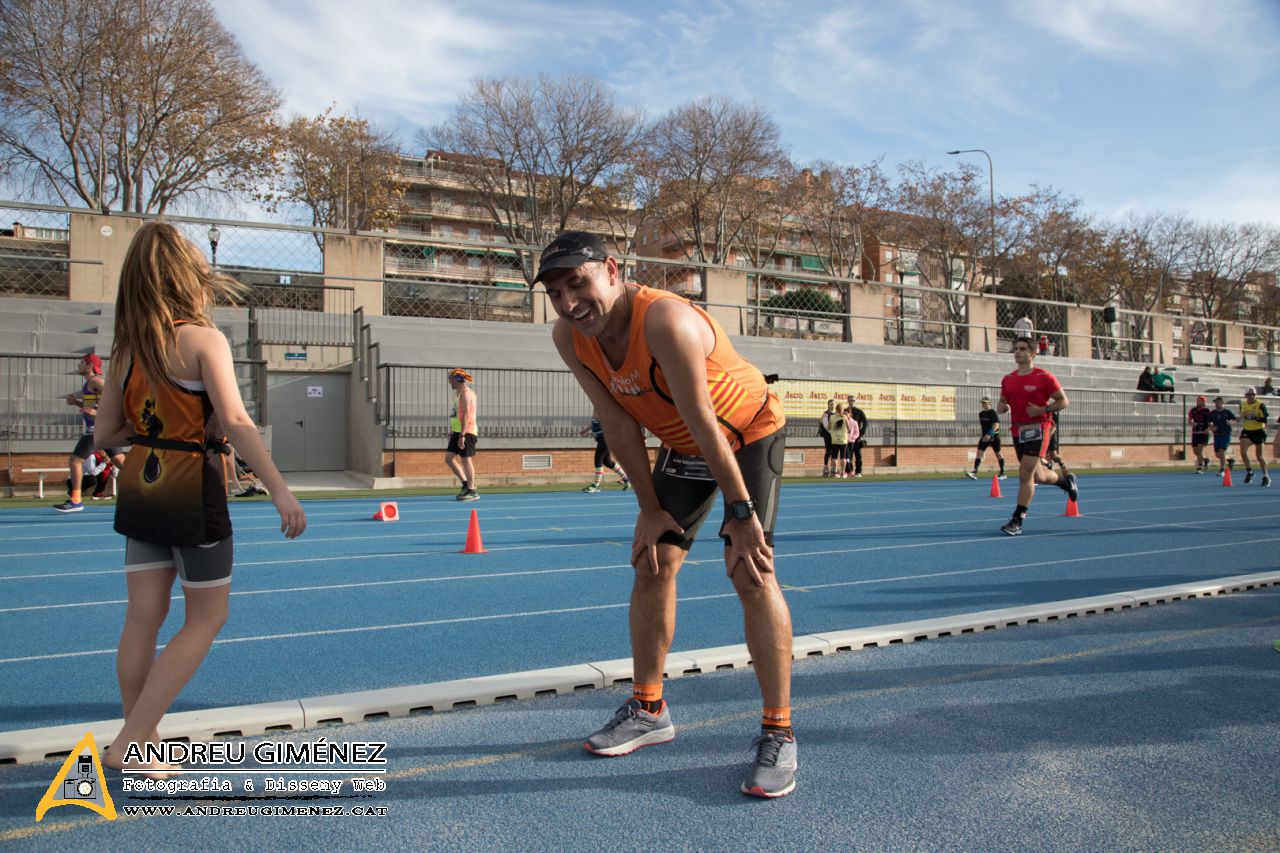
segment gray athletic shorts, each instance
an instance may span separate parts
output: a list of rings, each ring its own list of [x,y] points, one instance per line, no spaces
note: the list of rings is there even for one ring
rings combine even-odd
[[[218,542],[188,547],[175,547],[145,542],[130,538],[126,540],[125,572],[157,569],[176,568],[183,586],[192,588],[213,587],[229,584],[231,580],[233,557],[233,538],[229,537]]]

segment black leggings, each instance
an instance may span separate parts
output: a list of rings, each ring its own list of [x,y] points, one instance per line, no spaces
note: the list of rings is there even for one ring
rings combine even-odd
[[[830,434],[827,430],[820,429],[819,434],[824,442],[824,467],[828,467],[833,455],[833,445]]]
[[[594,467],[598,469],[601,468],[614,468],[614,462],[607,446],[605,438],[603,436],[596,438],[596,446],[594,456]]]
[[[846,458],[845,467],[846,473],[861,473],[863,465],[862,458],[862,450],[860,441],[854,441],[846,445]],[[856,468],[853,466],[856,459]]]

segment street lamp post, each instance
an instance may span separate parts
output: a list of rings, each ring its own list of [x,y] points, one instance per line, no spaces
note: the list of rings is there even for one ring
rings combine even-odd
[[[905,270],[899,268],[896,272],[899,282],[899,289],[897,309],[897,317],[898,345],[904,345],[904,307],[905,285]]]
[[[982,149],[965,149],[945,152],[949,155],[958,155],[968,153],[981,153],[988,159],[989,187],[989,204],[991,239],[991,286],[994,287],[996,283],[996,239],[994,193],[994,172],[992,160],[988,152]]]
[[[220,236],[220,232],[216,225],[212,225],[208,230],[207,234],[211,250],[211,265],[215,270],[217,267],[217,250]]]

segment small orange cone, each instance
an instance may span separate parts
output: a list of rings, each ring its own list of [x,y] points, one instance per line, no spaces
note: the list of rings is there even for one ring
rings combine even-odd
[[[472,554],[486,553],[486,550],[483,546],[479,524],[477,510],[472,510],[464,549],[459,553]]]
[[[1229,465],[1224,471],[1222,483],[1223,487],[1229,487],[1233,486],[1231,471]]]
[[[383,514],[381,508],[372,516],[372,520],[377,521],[383,521],[384,519]]]
[[[399,520],[398,506],[396,502],[381,502],[379,511],[373,516],[374,520],[391,522]]]
[[[1067,517],[1080,517],[1078,505],[1076,500],[1069,498],[1068,499],[1064,516]]]
[[[1002,496],[997,475],[993,474],[990,495],[993,498],[1001,498]]]

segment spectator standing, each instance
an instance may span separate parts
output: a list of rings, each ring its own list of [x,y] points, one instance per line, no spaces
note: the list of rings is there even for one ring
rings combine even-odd
[[[829,427],[831,438],[832,455],[831,464],[832,476],[838,478],[846,478],[843,461],[849,439],[851,419],[848,415],[843,404],[837,403],[834,411],[829,418]]]
[[[862,448],[866,445],[867,425],[867,416],[856,404],[855,395],[848,395],[846,411],[853,421],[856,428],[856,436],[851,438],[846,448],[846,473],[851,473],[856,478],[861,478],[863,465],[862,458]],[[853,469],[849,468],[852,463]]]
[[[824,477],[830,476],[833,472],[830,465],[833,453],[833,448],[830,427],[830,418],[835,413],[836,404],[834,399],[828,399],[826,411],[818,419],[818,433],[824,442],[824,465],[822,475]]]
[[[1034,325],[1029,316],[1024,315],[1015,322],[1013,327],[1015,335],[1015,338],[1022,337],[1032,338]]]

